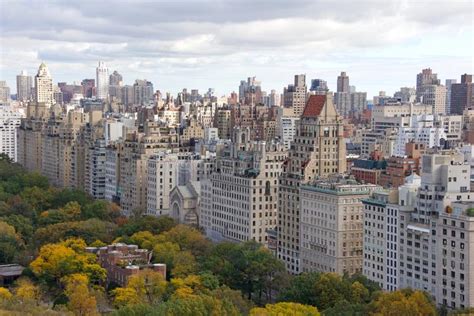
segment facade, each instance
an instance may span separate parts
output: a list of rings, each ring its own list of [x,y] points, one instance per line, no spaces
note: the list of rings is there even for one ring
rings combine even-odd
[[[266,245],[268,240],[267,230],[276,228],[277,224],[278,178],[281,172],[281,166],[287,155],[281,146],[264,142],[250,142],[250,128],[235,128],[233,135],[233,142],[217,157],[216,168],[207,181],[201,183],[202,202],[200,206],[200,211],[204,220],[200,220],[200,224],[205,230],[207,236],[216,241],[223,240],[243,242],[249,240],[255,240]]]
[[[17,162],[17,130],[21,123],[21,114],[7,107],[0,107],[0,153],[7,154],[9,158],[16,162]]]
[[[182,223],[188,225],[200,226],[200,205],[201,183],[200,181],[190,181],[183,185],[179,185],[173,188],[173,189],[170,193],[170,216],[175,219],[178,223]]]
[[[313,271],[324,272],[333,272],[342,275],[346,273],[350,275],[362,272],[363,222],[363,207],[361,199],[366,198],[375,190],[381,188],[371,184],[359,184],[352,179],[335,179],[331,180],[320,180],[300,186],[300,226],[301,234],[300,238],[301,266],[301,272],[309,272]]]
[[[294,273],[301,273],[300,262],[300,234],[299,219],[299,186],[318,177],[326,177],[332,174],[344,173],[346,169],[346,150],[343,135],[343,123],[333,104],[331,94],[325,95],[310,95],[302,115],[297,124],[296,133],[288,154],[288,158],[283,165],[283,171],[279,181],[278,248],[278,258],[284,262],[289,272]]]

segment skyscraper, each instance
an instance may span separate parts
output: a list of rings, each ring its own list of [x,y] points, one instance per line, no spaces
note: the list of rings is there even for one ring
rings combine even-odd
[[[112,86],[122,86],[123,80],[123,78],[121,74],[119,74],[116,70],[110,75],[109,80],[109,85]]]
[[[10,88],[7,86],[6,81],[0,81],[0,103],[2,103],[6,104],[10,102]]]
[[[18,74],[16,78],[17,90],[17,100],[23,102],[30,100],[32,96],[33,78],[27,74],[26,70],[23,70],[19,76]]]
[[[437,78],[437,74],[434,74],[430,68],[426,69],[423,69],[421,73],[417,74],[417,84],[416,89],[417,97],[417,101],[432,107],[434,113],[447,114],[446,103],[446,87],[440,84],[440,80]]]
[[[338,113],[343,116],[348,116],[351,111],[351,99],[349,82],[349,78],[346,74],[346,72],[341,72],[340,76],[338,76],[337,81],[337,91],[334,96],[334,101]]]
[[[458,80],[454,79],[446,79],[445,83],[446,89],[446,106],[447,114],[450,114],[451,112],[451,90],[452,84],[456,84]]]
[[[464,110],[473,106],[474,106],[474,86],[472,82],[472,75],[465,74],[461,76],[461,82],[459,83],[452,84],[451,89],[451,114],[463,114]]]
[[[340,76],[338,76],[337,81],[337,92],[345,92],[349,93],[350,92],[349,87],[349,76],[346,75],[346,72],[341,72]]]
[[[53,92],[53,85],[52,78],[48,69],[44,61],[40,66],[37,74],[35,77],[35,101],[38,103],[44,103],[48,106],[50,106],[54,103]]]
[[[307,90],[306,81],[306,77],[304,74],[294,75],[294,84],[290,84],[286,89],[285,87],[283,95],[284,101],[284,107],[289,108],[293,108],[293,112],[295,116],[300,116],[303,112],[306,102],[306,96]]]
[[[98,68],[97,66],[96,71],[97,87],[96,94],[98,99],[107,99],[108,97],[108,90],[109,80],[108,69],[106,65],[103,61],[99,61]]]
[[[284,261],[288,271],[292,273],[301,273],[300,262],[300,216],[299,189],[300,185],[319,177],[323,178],[333,174],[344,173],[346,169],[346,149],[343,136],[343,127],[342,118],[338,114],[333,104],[331,94],[325,95],[310,95],[300,119],[297,123],[296,134],[292,145],[288,153],[288,158],[283,164],[283,171],[279,181],[278,248],[278,258]]]
[[[316,94],[327,94],[325,93],[329,90],[326,81],[321,79],[313,79],[312,78],[311,83],[310,91],[314,92]]]

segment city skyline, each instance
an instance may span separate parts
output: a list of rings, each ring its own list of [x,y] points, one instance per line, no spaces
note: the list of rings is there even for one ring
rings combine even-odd
[[[358,91],[367,91],[369,99],[383,89],[390,95],[402,86],[415,87],[414,75],[422,69],[430,67],[437,73],[443,84],[445,79],[457,79],[463,73],[472,71],[472,18],[473,6],[471,1],[435,2],[422,2],[391,1],[381,4],[371,1],[333,5],[329,2],[300,1],[289,5],[267,1],[227,3],[211,1],[149,3],[121,2],[111,7],[107,3],[81,2],[81,7],[73,7],[68,3],[59,1],[45,6],[37,2],[31,3],[7,1],[8,10],[2,10],[1,17],[2,45],[0,65],[1,79],[6,80],[10,87],[15,87],[15,78],[24,69],[33,74],[43,60],[50,68],[54,81],[79,82],[85,78],[95,78],[95,68],[99,60],[104,60],[110,71],[117,70],[123,75],[125,84],[131,84],[136,79],[149,79],[158,90],[175,93],[186,87],[204,91],[211,87],[215,89],[218,96],[237,90],[239,81],[254,75],[262,82],[262,90],[282,90],[298,72],[306,74],[308,86],[312,78],[320,78],[328,81],[329,88],[335,92],[337,76],[344,70]],[[384,82],[380,83],[380,74],[385,74]],[[22,21],[16,18],[21,11]]]

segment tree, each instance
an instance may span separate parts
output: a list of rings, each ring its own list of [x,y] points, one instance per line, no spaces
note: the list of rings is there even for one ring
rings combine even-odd
[[[32,283],[30,279],[25,277],[22,277],[15,282],[15,290],[14,288],[15,297],[23,302],[37,302],[40,300],[41,294],[40,288]]]
[[[155,216],[143,216],[143,217],[132,219],[126,223],[117,230],[116,236],[119,237],[126,236],[130,236],[137,232],[144,231],[148,231],[155,235],[163,232],[167,231],[176,225],[175,221],[171,218],[167,216],[153,217]]]
[[[73,274],[64,278],[63,281],[65,284],[65,294],[68,299],[68,307],[74,314],[79,316],[98,315],[96,298],[91,294],[88,287],[89,281],[87,275],[83,274]]]
[[[144,248],[150,250],[152,250],[154,245],[157,243],[157,237],[150,232],[148,231],[142,231],[135,233],[129,238],[132,243],[140,246],[140,248]]]
[[[204,268],[214,273],[222,283],[227,285],[233,288],[241,290],[250,299],[261,302],[264,294],[267,298],[271,296],[270,292],[279,286],[274,281],[280,279],[279,274],[285,274],[283,263],[274,257],[269,250],[254,241],[250,241],[242,244],[226,243],[221,243],[214,247],[209,256],[204,259]],[[255,297],[251,296],[255,293]]]
[[[16,232],[14,227],[3,221],[0,221],[0,263],[11,263],[15,257],[19,249],[23,248],[23,242],[20,237]]]
[[[157,239],[158,243],[170,242],[178,244],[181,250],[187,250],[191,252],[194,256],[198,257],[207,254],[210,249],[210,241],[198,230],[189,226],[180,224],[159,235]]]
[[[59,281],[64,277],[73,274],[82,273],[86,274],[91,281],[97,283],[103,282],[106,277],[106,271],[96,263],[96,256],[85,252],[85,249],[79,249],[80,245],[86,244],[75,239],[71,240],[66,240],[65,242],[56,244],[48,244],[40,248],[38,257],[30,264],[30,268],[37,277],[51,283],[59,284]]]
[[[7,301],[9,301],[12,297],[13,296],[9,290],[3,287],[0,287],[0,302]]]
[[[415,291],[408,289],[406,290],[402,290],[391,292],[380,292],[371,305],[372,310],[370,315],[379,316],[385,315],[389,316],[402,315],[411,316],[420,315],[427,316],[436,315],[436,309],[433,303],[429,298],[427,294],[418,290]]]
[[[37,229],[34,235],[34,237],[36,244],[41,245],[48,243],[54,243],[68,238],[77,237],[84,239],[88,244],[98,240],[108,243],[112,242],[114,233],[117,227],[115,224],[97,219],[90,219],[85,221],[79,221],[60,223],[50,225]]]
[[[250,314],[252,316],[319,316],[320,314],[315,306],[304,305],[297,303],[289,303],[285,302],[283,303],[272,304],[268,304],[263,308],[255,308],[251,309]]]
[[[321,274],[316,272],[312,272],[310,273],[303,273],[292,278],[288,287],[282,289],[278,298],[279,301],[296,302],[301,304],[310,305],[316,306],[317,300],[315,289],[315,285],[319,280]]]
[[[149,269],[141,270],[138,274],[129,277],[126,288],[117,288],[111,292],[115,298],[113,303],[117,306],[123,306],[143,303],[153,305],[161,302],[167,287],[167,283],[160,273]]]

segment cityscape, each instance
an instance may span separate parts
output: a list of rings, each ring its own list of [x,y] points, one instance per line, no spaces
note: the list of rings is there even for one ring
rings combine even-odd
[[[449,66],[450,61],[414,54],[419,64],[414,72],[408,72],[401,54],[393,76],[382,67],[378,77],[362,78],[368,72],[352,66],[358,57],[356,50],[344,56],[354,59],[318,72],[311,63],[305,69],[294,54],[295,67],[282,63],[281,73],[268,64],[257,66],[238,58],[234,61],[247,75],[210,60],[214,70],[202,70],[202,77],[170,63],[169,81],[161,68],[159,81],[145,56],[138,72],[124,65],[123,57],[114,49],[97,51],[78,62],[38,51],[37,57],[12,58],[16,35],[11,16],[6,14],[2,25],[0,62],[0,314],[11,315],[278,315],[474,315],[474,117],[473,48]],[[149,42],[170,40],[164,59],[188,57],[187,44],[203,48],[188,37],[179,45],[171,41],[175,31],[191,32],[187,27],[203,28],[205,0],[195,11],[184,30],[187,9],[171,31],[165,13],[159,13],[168,35],[150,33]],[[273,19],[307,19],[306,14],[291,9],[275,12],[259,18],[250,13],[244,23],[262,24]],[[211,10],[222,29],[238,28],[232,17],[226,18],[217,13],[234,8],[240,19],[242,5],[221,4]],[[260,45],[259,30],[249,30],[248,38],[235,34],[246,54],[278,43]],[[205,39],[210,58],[226,54],[221,29],[212,40]],[[453,1],[452,15],[474,20],[474,6],[468,1]],[[52,3],[44,5],[70,17],[76,12]],[[450,40],[467,35],[473,45],[472,28],[465,26]],[[130,3],[124,2],[107,13],[116,19]],[[429,38],[447,28],[451,22],[440,20],[443,30],[419,31]],[[5,1],[0,9],[21,10],[23,5]],[[180,86],[174,73],[182,71],[183,81],[194,85]],[[145,9],[155,4],[144,2],[140,11],[146,21],[149,17]],[[40,39],[43,25],[26,42]],[[59,40],[67,53],[74,41]],[[83,37],[80,33],[64,31],[61,36]],[[388,1],[403,12],[406,4]],[[176,5],[163,2],[163,10],[171,10]],[[397,37],[394,53],[404,45]],[[332,8],[327,8],[327,22],[333,18]],[[123,25],[135,25],[129,15]],[[63,25],[58,16],[50,25]],[[86,10],[90,4],[87,0],[79,10]],[[308,38],[308,48],[318,42]],[[417,13],[422,2],[410,9]],[[35,4],[41,15],[45,7]],[[245,47],[255,39],[255,48]],[[123,26],[124,39],[130,30]],[[281,56],[289,54],[282,45]],[[286,82],[277,83],[284,73]],[[338,18],[348,18],[344,10]],[[313,11],[312,4],[301,4]],[[361,26],[361,32],[372,33]]]

